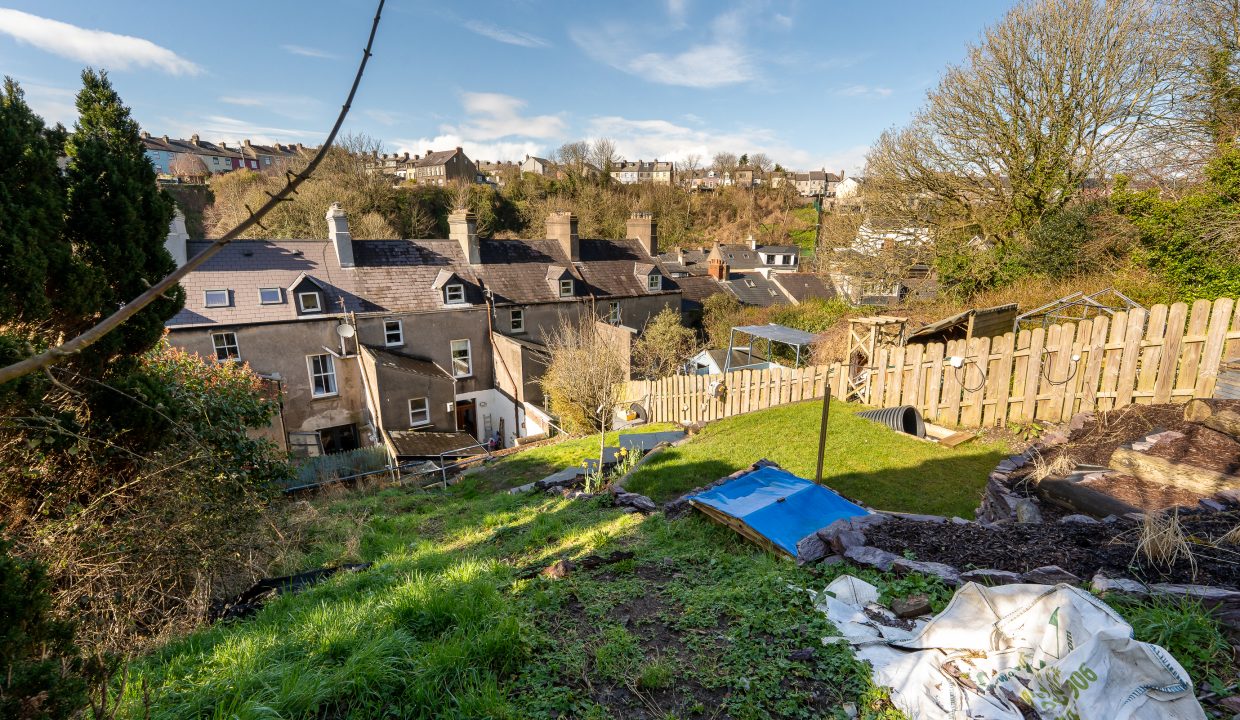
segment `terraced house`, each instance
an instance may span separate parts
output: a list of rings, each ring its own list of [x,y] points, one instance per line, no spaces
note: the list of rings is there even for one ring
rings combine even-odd
[[[466,210],[451,214],[449,239],[354,240],[343,208],[334,204],[327,212],[327,239],[236,240],[185,278],[186,307],[167,323],[172,344],[218,361],[246,361],[278,389],[284,410],[271,435],[291,448],[313,454],[383,443],[399,459],[430,457],[444,449],[499,436],[506,447],[517,438],[546,431],[550,420],[538,382],[547,362],[546,339],[564,320],[594,316],[626,347],[646,321],[664,307],[680,307],[680,290],[655,256],[658,228],[649,213],[633,213],[625,239],[579,239],[574,215],[554,212],[547,219],[545,240],[497,240],[478,237],[475,216]],[[190,240],[184,256],[193,257],[209,243]]]

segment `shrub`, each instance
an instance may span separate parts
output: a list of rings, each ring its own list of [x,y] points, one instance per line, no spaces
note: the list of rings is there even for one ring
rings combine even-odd
[[[51,720],[74,717],[87,703],[88,675],[99,671],[98,663],[86,663],[74,642],[73,624],[51,617],[52,604],[46,572],[39,563],[10,556],[8,543],[0,539],[0,717],[22,720]]]

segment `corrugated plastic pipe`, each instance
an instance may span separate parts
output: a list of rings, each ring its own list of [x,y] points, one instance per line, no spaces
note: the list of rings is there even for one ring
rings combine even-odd
[[[879,422],[894,430],[922,438],[926,435],[925,426],[921,414],[913,405],[902,406],[859,412],[856,416]]]

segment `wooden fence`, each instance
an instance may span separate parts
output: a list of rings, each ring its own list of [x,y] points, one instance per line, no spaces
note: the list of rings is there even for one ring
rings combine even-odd
[[[979,427],[1038,421],[1060,422],[1077,412],[1117,409],[1133,403],[1166,403],[1211,396],[1223,360],[1240,357],[1240,308],[1233,299],[1156,306],[1094,319],[966,341],[880,348],[871,367],[851,369],[864,374],[860,400],[874,406],[915,405],[932,422],[953,427]],[[838,364],[790,370],[736,371],[727,375],[679,377],[629,383],[627,398],[645,404],[653,421],[706,421],[821,396],[828,383],[837,398],[845,394],[847,368]],[[711,386],[722,380],[728,390],[720,399],[711,395]]]

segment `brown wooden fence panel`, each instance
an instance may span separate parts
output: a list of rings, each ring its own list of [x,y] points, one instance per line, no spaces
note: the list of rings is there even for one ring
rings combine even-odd
[[[978,427],[1018,422],[1060,422],[1079,412],[1117,409],[1132,403],[1181,402],[1211,395],[1224,361],[1240,356],[1240,307],[1233,299],[1156,306],[1086,320],[995,337],[879,348],[863,389],[877,406],[915,405],[932,422],[950,426]],[[849,389],[849,366],[838,363],[797,369],[737,370],[725,376],[676,376],[653,381],[632,381],[626,389],[626,401],[644,403],[653,422],[710,421],[831,394],[842,398]],[[711,396],[710,387],[722,381],[727,391],[720,397]],[[964,358],[961,367],[952,366],[951,357]]]

